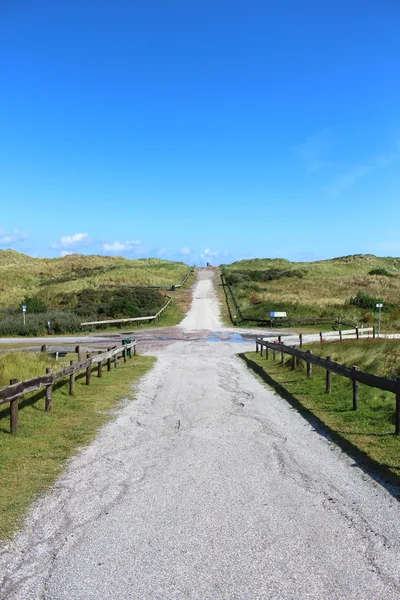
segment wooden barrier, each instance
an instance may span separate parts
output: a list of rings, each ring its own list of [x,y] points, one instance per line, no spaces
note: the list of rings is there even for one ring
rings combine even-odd
[[[353,386],[353,410],[358,410],[359,383],[382,390],[391,392],[396,395],[395,424],[395,434],[400,435],[400,381],[385,378],[361,371],[356,365],[350,368],[332,361],[329,356],[326,359],[313,355],[311,351],[305,351],[280,343],[272,342],[268,342],[259,337],[256,340],[256,351],[263,348],[281,352],[281,363],[283,363],[285,354],[293,357],[292,368],[296,368],[297,362],[300,359],[305,361],[307,365],[307,377],[312,378],[312,365],[320,367],[326,370],[326,392],[331,393],[332,373],[352,380]]]
[[[99,350],[97,355],[91,356],[88,353],[86,360],[76,361],[70,361],[70,365],[59,371],[53,372],[47,367],[45,375],[36,377],[25,381],[19,382],[15,379],[11,380],[9,386],[0,389],[0,405],[10,403],[10,430],[13,435],[16,435],[18,430],[18,403],[19,399],[29,393],[38,391],[44,387],[46,388],[45,397],[45,411],[51,411],[52,407],[52,392],[54,383],[63,379],[69,379],[69,394],[74,396],[75,390],[75,382],[76,374],[82,371],[86,371],[86,384],[90,385],[91,368],[97,364],[98,373],[98,377],[102,377],[102,367],[103,361],[114,360],[117,366],[118,355],[121,357],[132,356],[125,351],[133,347],[135,355],[137,342],[135,339],[130,343],[109,349],[105,352]]]
[[[150,316],[132,318],[114,319],[104,320],[100,321],[86,322],[82,322],[80,327],[87,326],[107,325],[128,323],[134,322],[149,321],[149,322],[153,320],[157,322],[159,317],[162,313],[168,306],[173,299],[167,296],[169,298],[165,305],[154,315]]]

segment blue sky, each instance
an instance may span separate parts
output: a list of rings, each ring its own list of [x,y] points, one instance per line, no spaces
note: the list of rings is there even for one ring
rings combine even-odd
[[[336,1],[330,5],[317,1],[218,1],[149,0],[145,2],[73,0],[27,2],[3,0],[0,5],[0,59],[1,77],[0,112],[0,249],[9,247],[37,256],[57,256],[70,252],[122,255],[127,257],[154,256],[200,264],[207,259],[216,264],[251,257],[284,257],[294,260],[312,260],[355,253],[400,256],[400,7],[397,0]]]

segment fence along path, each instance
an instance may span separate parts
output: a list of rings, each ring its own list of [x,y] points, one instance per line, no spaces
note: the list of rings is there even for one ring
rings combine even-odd
[[[353,384],[353,411],[358,409],[359,383],[382,390],[391,392],[396,395],[395,422],[395,435],[400,435],[400,381],[385,378],[360,371],[356,365],[350,368],[330,360],[330,356],[324,359],[314,355],[310,350],[305,351],[277,342],[268,342],[260,337],[256,337],[256,351],[262,356],[264,347],[266,351],[266,359],[269,359],[269,350],[273,350],[273,358],[276,358],[276,352],[281,353],[281,363],[283,363],[285,353],[293,357],[292,366],[293,371],[296,367],[298,359],[303,360],[307,363],[307,375],[309,379],[312,375],[312,365],[320,367],[326,370],[326,392],[331,393],[331,374],[334,373],[352,380]]]
[[[131,322],[150,321],[154,320],[156,322],[161,314],[168,306],[173,299],[167,296],[169,298],[165,305],[154,315],[150,316],[130,318],[117,319],[96,321],[90,322],[84,322],[79,325],[84,326],[96,325],[109,324],[126,323]]]
[[[29,393],[37,391],[45,387],[46,389],[45,402],[45,411],[51,411],[52,407],[52,397],[53,385],[58,381],[69,377],[69,394],[74,396],[75,390],[75,378],[77,373],[86,370],[86,384],[90,385],[91,374],[93,366],[97,365],[97,373],[98,377],[102,377],[102,367],[104,362],[107,361],[107,371],[111,370],[112,360],[114,363],[114,367],[117,367],[118,358],[122,358],[126,363],[127,357],[131,358],[132,354],[131,349],[136,355],[136,348],[137,340],[133,341],[118,347],[111,348],[104,352],[99,350],[97,355],[92,356],[88,356],[86,360],[71,361],[70,365],[59,371],[53,373],[50,369],[46,369],[46,374],[24,381],[11,380],[9,386],[0,389],[0,405],[10,403],[10,430],[13,435],[17,434],[18,430],[18,402],[20,398]]]

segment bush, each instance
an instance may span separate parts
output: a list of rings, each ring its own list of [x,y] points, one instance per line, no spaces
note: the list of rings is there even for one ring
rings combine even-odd
[[[383,301],[382,299],[366,294],[364,291],[360,290],[355,297],[350,298],[349,303],[351,305],[363,309],[375,309],[377,303],[382,303]]]
[[[14,335],[25,336],[41,336],[47,334],[47,322],[51,321],[51,331],[58,334],[67,333],[72,333],[80,331],[82,318],[70,311],[50,311],[45,313],[33,314],[27,314],[26,319],[26,326],[24,327],[21,313],[8,314],[4,315],[0,322],[0,336],[10,336]],[[92,317],[87,320],[96,320]]]
[[[20,306],[22,310],[22,304],[26,306],[27,313],[37,314],[46,312],[48,308],[46,303],[40,298],[36,296],[31,297],[26,297]]]
[[[384,268],[376,268],[369,271],[368,275],[379,275],[388,277],[392,277],[395,276]]]

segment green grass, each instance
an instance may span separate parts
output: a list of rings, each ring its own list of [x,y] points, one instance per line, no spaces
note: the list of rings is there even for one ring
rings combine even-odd
[[[103,370],[103,378],[96,377],[96,370],[93,371],[90,387],[85,385],[85,378],[81,375],[76,381],[76,390],[74,398],[68,395],[68,381],[53,392],[53,409],[51,413],[45,413],[43,392],[20,401],[19,420],[19,432],[17,436],[11,436],[9,432],[9,405],[0,406],[1,427],[0,432],[0,539],[7,539],[20,525],[23,517],[35,497],[49,489],[62,470],[67,459],[92,440],[98,428],[111,418],[111,409],[115,408],[120,400],[126,398],[133,398],[132,384],[152,367],[155,361],[153,357],[136,355],[125,364],[120,362],[117,369],[113,369],[109,372]],[[39,360],[40,374],[43,366]],[[22,372],[17,377],[22,380]],[[29,374],[33,373],[31,364]],[[11,371],[7,371],[8,378]]]
[[[358,323],[376,323],[377,315],[374,309],[361,309],[349,304],[349,300],[360,291],[374,297],[383,299],[384,307],[382,315],[382,325],[384,330],[400,329],[400,258],[381,258],[371,255],[355,255],[322,261],[308,262],[292,262],[281,259],[255,259],[239,261],[230,265],[225,265],[221,268],[227,273],[245,274],[245,279],[233,284],[233,290],[244,314],[248,318],[268,319],[270,310],[286,311],[289,317],[295,318],[314,317],[340,317],[343,321]],[[302,274],[302,277],[284,277],[268,281],[257,281],[251,279],[253,272],[255,279],[257,272],[272,269],[282,272],[291,271]],[[375,268],[391,275],[370,274]]]
[[[395,395],[391,393],[360,385],[358,411],[352,410],[352,382],[339,376],[332,374],[332,394],[325,393],[325,370],[313,366],[313,379],[306,378],[305,363],[301,360],[297,370],[291,371],[291,359],[287,356],[282,366],[280,360],[272,361],[272,351],[268,360],[254,352],[244,355],[246,362],[271,386],[301,412],[314,415],[337,436],[336,440],[347,442],[349,446],[366,455],[384,475],[391,477],[400,484],[400,436],[394,436]],[[356,364],[363,370],[381,375],[392,363],[388,357],[394,352],[399,357],[399,342],[364,342],[345,342],[341,345],[334,343],[312,346],[307,345],[307,349],[312,349],[314,353],[325,357],[329,355],[336,361],[350,366]]]
[[[140,298],[130,303],[138,304],[137,311],[131,314],[128,310],[120,314],[111,295],[120,294],[117,286],[160,286],[164,289],[168,289],[174,284],[179,284],[187,273],[189,268],[187,264],[156,259],[129,260],[119,257],[90,256],[72,255],[56,259],[36,259],[11,250],[0,251],[0,327],[3,336],[36,335],[46,335],[46,321],[51,321],[55,333],[59,334],[80,332],[80,322],[85,321],[104,320],[101,316],[96,316],[98,306],[88,305],[86,301],[77,306],[80,292],[97,298],[101,292],[109,298],[114,311],[109,318],[144,316],[157,312],[158,304],[150,307],[141,306],[140,302],[156,302],[155,297],[162,301],[162,296],[150,290],[134,290],[127,288],[131,295],[136,293]],[[192,270],[183,288],[167,292],[174,300],[160,318],[157,326],[175,324],[180,321],[186,310],[186,303],[181,292],[189,289],[195,275]],[[19,304],[26,298],[36,298],[48,308],[45,314],[27,314],[27,329],[22,326],[22,315],[18,310]],[[86,306],[88,310],[87,315],[81,312]],[[103,301],[100,309],[107,310]]]
[[[62,258],[47,259],[35,258],[10,250],[0,250],[0,308],[18,307],[19,303],[27,296],[37,295],[50,306],[56,298],[62,298],[62,294],[75,293],[87,288],[97,288],[102,285],[124,285],[163,286],[168,287],[181,282],[189,268],[185,263],[167,261],[159,259],[146,259],[130,260],[120,257],[69,255]]]

